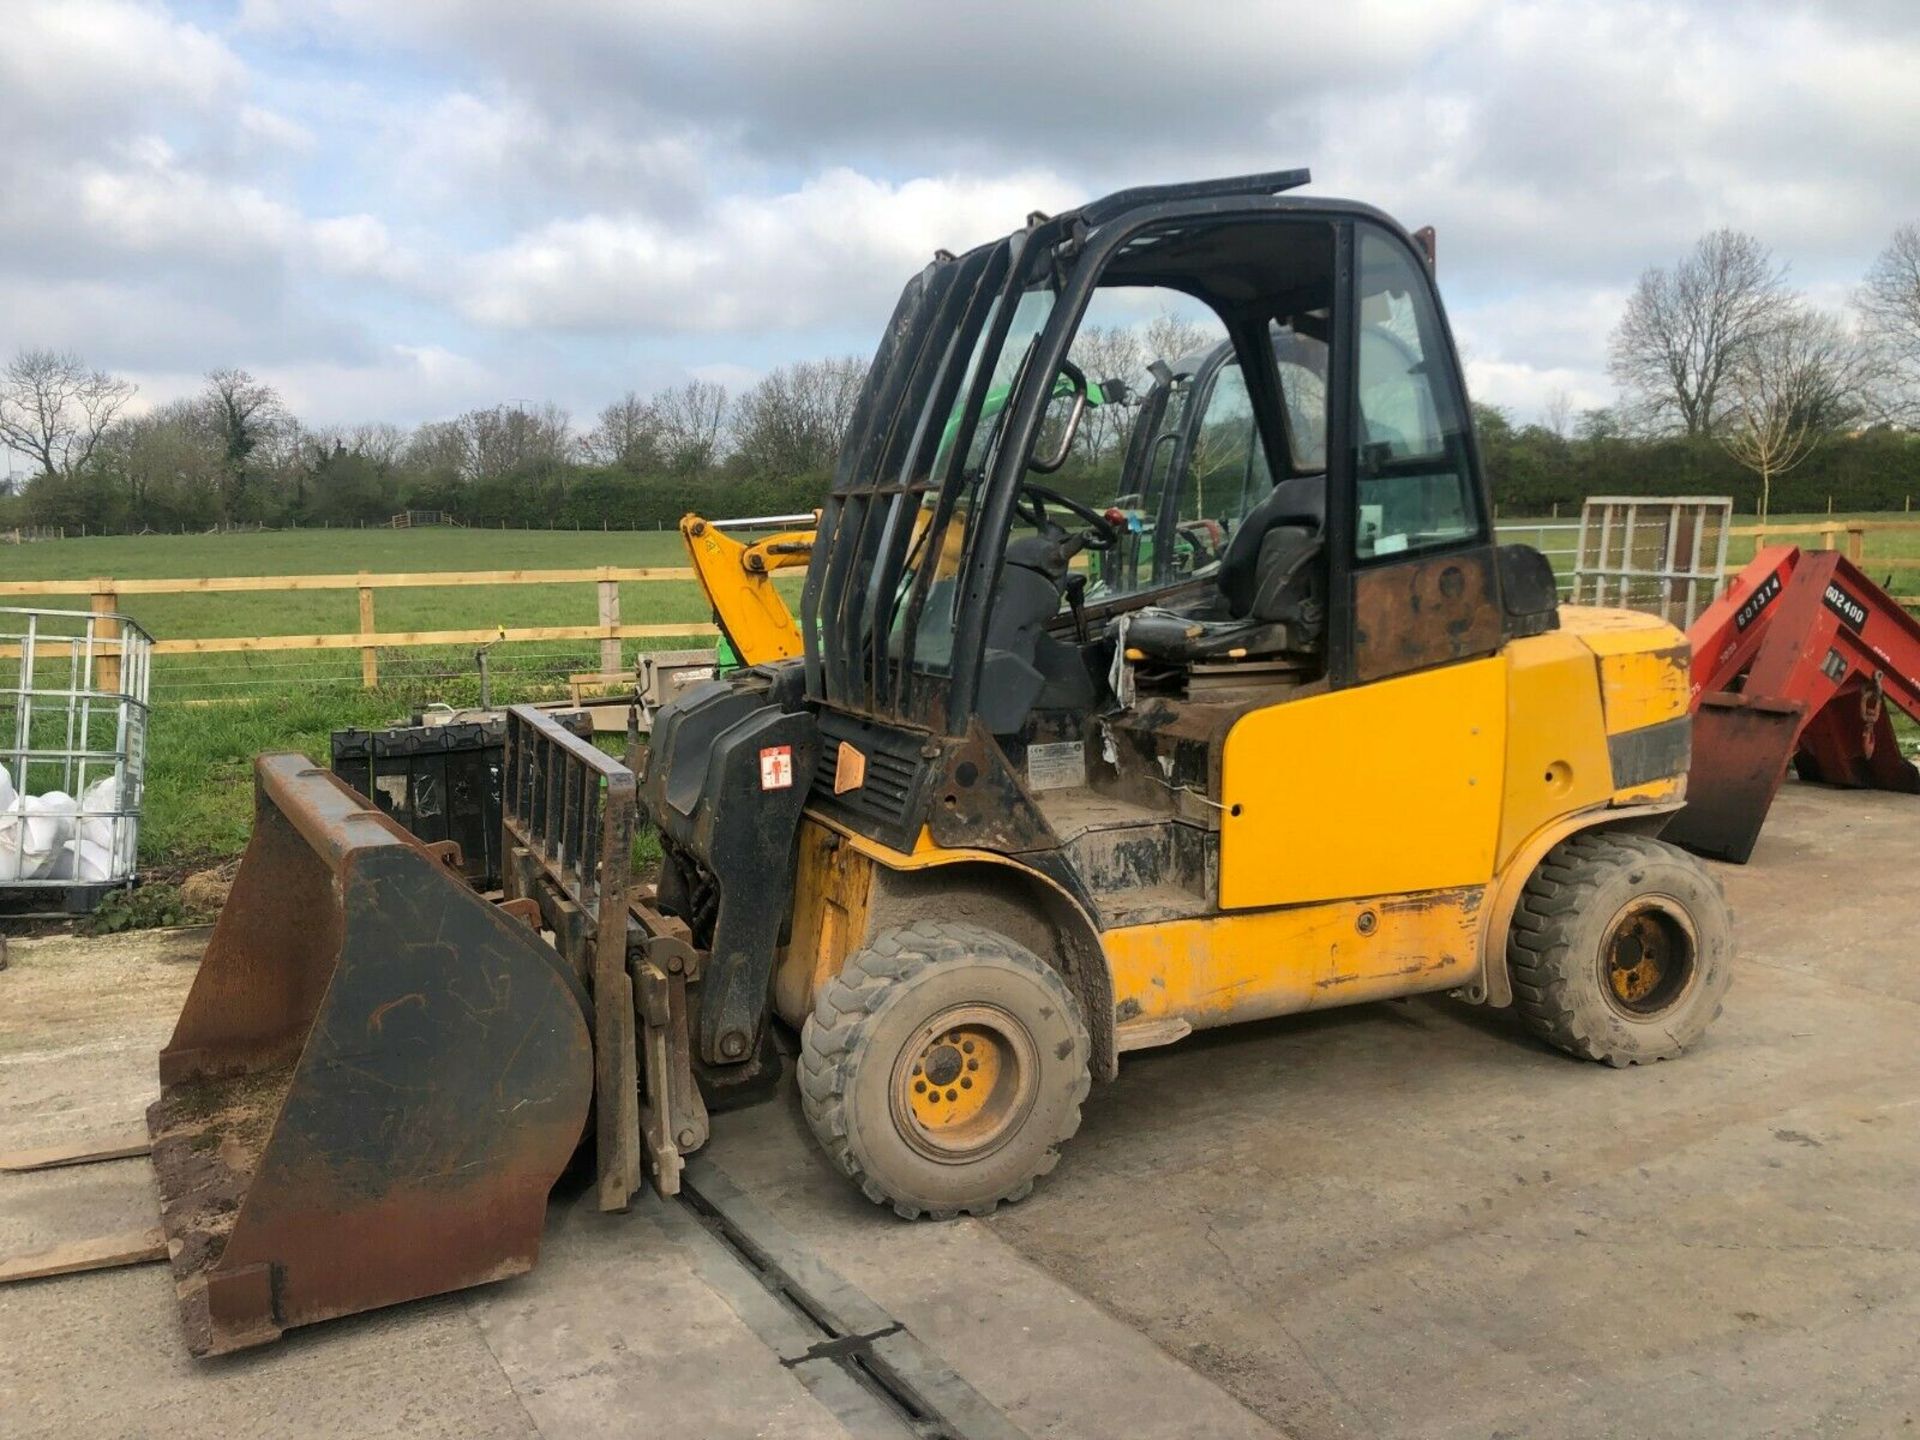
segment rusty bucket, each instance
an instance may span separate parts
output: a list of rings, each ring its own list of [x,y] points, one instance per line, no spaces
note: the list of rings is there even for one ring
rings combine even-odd
[[[172,1039],[159,1057],[161,1095],[147,1113],[165,1231],[191,1350],[205,1356],[265,1343],[292,1327],[513,1276],[535,1264],[548,1193],[583,1137],[595,1075],[586,998],[575,978],[535,931],[465,887],[444,848],[423,845],[306,757],[281,753],[256,760],[256,818],[251,840]]]
[[[1692,758],[1685,806],[1662,832],[1662,837],[1708,857],[1744,864],[1749,858],[1793,756],[1805,712],[1803,702],[1715,692],[1703,696],[1693,719]]]

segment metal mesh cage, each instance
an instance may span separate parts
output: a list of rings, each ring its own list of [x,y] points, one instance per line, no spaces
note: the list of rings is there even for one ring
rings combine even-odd
[[[135,873],[146,747],[151,637],[125,615],[0,607],[0,847],[0,895],[9,911],[84,912],[105,890],[130,883]]]
[[[1623,607],[1653,613],[1684,630],[1717,597],[1726,563],[1732,504],[1729,497],[1603,497],[1590,497],[1583,506],[1571,596],[1572,603]]]

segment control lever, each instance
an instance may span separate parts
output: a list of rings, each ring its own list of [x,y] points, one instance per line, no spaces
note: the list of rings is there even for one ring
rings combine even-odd
[[[1062,583],[1063,591],[1073,618],[1076,642],[1083,645],[1087,643],[1089,638],[1084,610],[1087,576],[1082,572],[1075,571],[1068,574]]]

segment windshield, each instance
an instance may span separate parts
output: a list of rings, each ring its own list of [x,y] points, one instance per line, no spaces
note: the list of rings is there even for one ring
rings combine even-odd
[[[1007,417],[1007,402],[1056,301],[1050,287],[1035,287],[1021,294],[1003,337],[995,344],[995,326],[990,322],[982,330],[943,428],[931,473],[944,475],[957,445],[966,446],[951,515],[944,525],[935,524],[937,497],[931,492],[922,501],[915,535],[894,600],[890,647],[897,657],[910,624],[915,625],[914,659],[916,668],[940,675],[950,670],[954,615],[955,578],[971,531],[970,523],[986,475],[991,469]],[[916,614],[910,602],[928,568],[924,601]],[[984,393],[978,383],[983,369],[987,370]]]

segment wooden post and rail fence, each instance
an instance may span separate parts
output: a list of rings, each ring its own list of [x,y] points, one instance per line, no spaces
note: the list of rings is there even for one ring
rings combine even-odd
[[[691,567],[600,567],[581,569],[322,574],[185,578],[99,578],[0,582],[0,604],[19,597],[88,596],[94,614],[118,612],[124,597],[147,595],[211,595],[239,593],[353,590],[358,596],[358,629],[351,632],[155,639],[151,652],[155,657],[245,652],[359,650],[362,687],[373,690],[379,683],[380,649],[541,641],[600,641],[600,671],[609,677],[622,672],[622,641],[665,637],[712,638],[720,632],[707,622],[621,623],[620,586],[628,582],[695,582]],[[376,623],[376,592],[383,589],[593,584],[597,593],[597,624],[382,632]],[[103,689],[108,687],[110,655],[100,660]]]
[[[629,639],[710,638],[719,634],[716,625],[700,622],[621,623],[620,586],[624,583],[694,583],[691,567],[599,567],[575,569],[230,576],[195,578],[99,578],[0,582],[0,604],[22,597],[87,596],[94,614],[114,614],[126,596],[353,590],[358,596],[358,630],[338,633],[156,639],[151,651],[155,657],[241,652],[359,650],[363,688],[378,687],[380,649],[540,641],[599,641],[601,676],[610,679],[622,673],[622,642]],[[597,624],[381,632],[376,621],[376,593],[382,589],[592,584],[597,594]],[[1770,539],[1818,535],[1821,549],[1843,549],[1850,560],[1878,571],[1920,571],[1920,556],[1866,558],[1867,537],[1871,532],[1920,531],[1920,521],[1841,521],[1795,525],[1776,524],[1736,526],[1727,533],[1763,544]],[[116,680],[117,661],[110,654],[101,659],[101,681]],[[1920,607],[1920,595],[1899,595],[1901,604]]]

